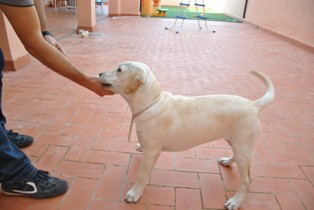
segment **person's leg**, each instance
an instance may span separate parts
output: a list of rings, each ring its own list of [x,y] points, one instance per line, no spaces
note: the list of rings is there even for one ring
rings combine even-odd
[[[0,47],[0,182],[10,182],[15,183],[20,182],[23,177],[31,176],[30,177],[35,175],[37,171],[30,163],[30,160],[26,157],[24,153],[9,141],[5,127],[6,119],[2,111],[2,81],[3,71],[5,67],[5,61],[3,53]]]
[[[4,129],[5,129],[6,119],[2,111],[2,85],[3,71],[5,67],[5,62],[4,55],[1,48],[0,49],[0,126]]]
[[[22,151],[8,140],[7,136],[2,128],[0,126],[0,181],[2,184],[11,185],[23,182],[24,179],[28,179],[33,177],[37,173],[37,169],[31,165],[30,161]]]
[[[68,189],[68,183],[64,180],[60,179],[50,176],[47,172],[36,169],[31,163],[30,159],[16,146],[9,141],[2,127],[0,127],[0,180],[2,193],[9,195],[22,195],[31,197],[36,198],[48,198],[57,196],[65,193]]]
[[[3,75],[3,71],[5,67],[5,60],[3,52],[1,48],[0,49],[0,127],[2,127],[10,141],[20,148],[26,147],[32,144],[33,142],[33,137],[26,135],[20,134],[12,131],[5,128],[6,120],[6,118],[3,113],[2,106],[2,92],[3,86],[2,81]]]
[[[18,134],[12,131],[6,132],[4,126],[6,121],[4,116],[2,112],[2,97],[0,97],[0,111],[2,116],[0,128],[0,177],[1,189],[4,194],[13,195],[24,195],[29,196],[35,198],[47,198],[56,196],[64,193],[68,190],[68,185],[66,181],[48,175],[48,173],[37,169],[32,165],[30,160],[15,144],[11,143],[12,138],[9,140],[9,136],[13,137],[21,143],[21,135]],[[0,70],[1,76],[0,80],[1,84],[0,89],[0,96],[2,96],[2,72],[5,66],[5,60],[2,51],[0,47]]]

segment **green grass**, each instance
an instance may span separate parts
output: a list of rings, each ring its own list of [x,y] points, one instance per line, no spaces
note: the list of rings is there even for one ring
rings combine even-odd
[[[161,18],[176,18],[176,15],[183,16],[185,16],[187,20],[188,19],[196,19],[194,20],[198,19],[194,17],[197,15],[201,15],[203,13],[203,9],[199,7],[198,9],[198,13],[196,12],[196,8],[194,7],[185,8],[187,7],[166,6],[163,6],[160,8],[164,9],[168,9],[167,11],[167,15],[164,17]],[[221,13],[216,12],[212,9],[208,8],[205,8],[205,14],[207,18],[207,20],[212,21],[232,22],[241,23],[241,21],[240,21],[228,16]],[[160,17],[158,16],[153,16],[156,17]]]

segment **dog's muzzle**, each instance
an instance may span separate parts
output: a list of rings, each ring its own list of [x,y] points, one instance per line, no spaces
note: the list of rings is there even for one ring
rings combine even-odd
[[[112,85],[104,80],[104,78],[101,78],[105,76],[105,73],[100,73],[99,76],[100,81],[102,85],[106,88],[111,88],[112,86]]]

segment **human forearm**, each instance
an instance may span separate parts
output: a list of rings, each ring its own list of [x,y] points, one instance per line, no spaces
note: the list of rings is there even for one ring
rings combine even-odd
[[[40,24],[40,29],[43,34],[44,39],[50,44],[52,45],[65,55],[66,54],[64,49],[60,43],[53,37],[50,31],[50,30],[44,7],[43,0],[34,0],[34,3],[38,17]]]
[[[92,91],[101,96],[109,94],[113,94],[112,93],[105,91],[99,82],[95,77],[88,74],[79,69],[71,63],[68,59],[52,46],[46,43],[40,36],[37,40],[38,41],[40,37],[42,39],[42,44],[40,42],[35,45],[29,45],[25,44],[25,48],[37,59],[46,66],[54,71],[59,74],[86,88]]]
[[[9,20],[13,27],[16,33],[19,37],[28,52],[48,67],[58,73],[80,84],[85,86],[85,81],[84,74],[79,70],[64,56],[53,46],[46,41],[43,37],[41,33],[41,26],[48,30],[48,25],[45,16],[44,12],[40,8],[38,11],[33,8],[29,7],[23,8],[11,7],[7,10],[5,6],[3,10],[4,11]],[[42,0],[35,0],[37,7],[42,8]],[[45,20],[42,21],[39,20],[38,16],[39,16]]]
[[[9,20],[16,33],[26,48],[32,55],[49,68],[63,76],[91,90],[97,94],[101,96],[110,94],[114,94],[105,90],[101,85],[101,84],[95,76],[91,76],[83,72],[76,67],[54,46],[48,43],[43,37],[41,33],[41,28],[36,11],[34,7],[14,7],[0,4],[0,9],[2,10]]]
[[[48,31],[50,30],[49,27],[45,11],[44,7],[43,0],[34,0],[34,3],[37,13],[40,23],[41,31]]]

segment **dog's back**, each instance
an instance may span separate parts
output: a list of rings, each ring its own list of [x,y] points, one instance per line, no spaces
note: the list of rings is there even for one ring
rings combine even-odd
[[[156,130],[161,129],[156,133],[163,133],[162,138],[164,141],[164,147],[171,151],[184,150],[196,144],[197,145],[220,138],[230,138],[235,135],[239,135],[244,132],[252,132],[252,135],[257,136],[260,131],[259,113],[264,108],[274,99],[274,88],[270,79],[262,73],[258,72],[253,72],[253,74],[261,78],[266,85],[267,90],[264,96],[254,101],[235,95],[213,95],[190,97],[178,95],[173,95],[168,92],[162,92],[164,98],[160,106],[153,111],[154,119],[151,126],[149,121],[145,121],[145,125],[154,127]],[[169,143],[176,145],[174,149]],[[193,143],[189,140],[193,139]]]

